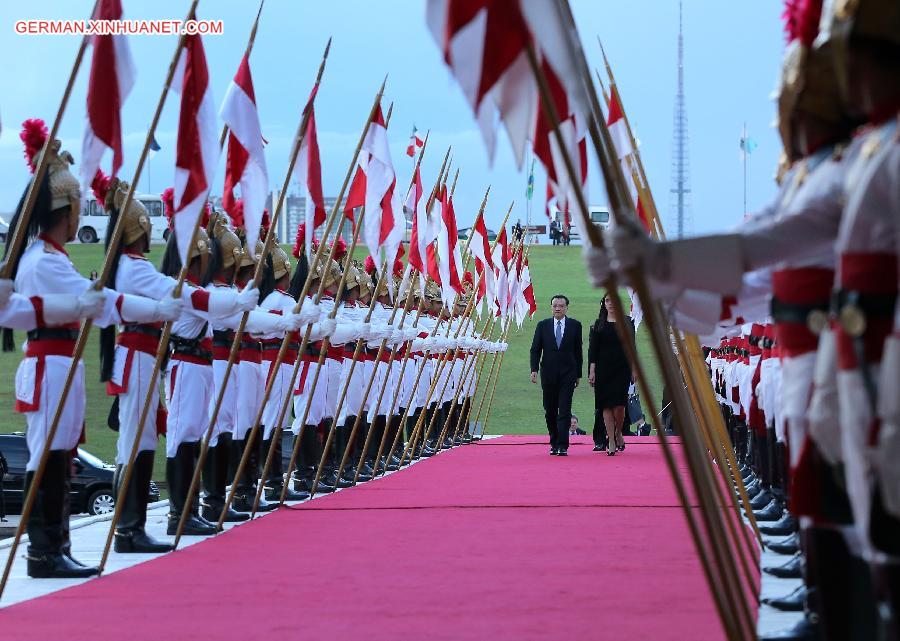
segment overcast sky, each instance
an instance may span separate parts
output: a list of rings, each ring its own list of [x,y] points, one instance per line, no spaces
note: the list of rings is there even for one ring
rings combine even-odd
[[[447,146],[453,144],[454,165],[461,168],[456,197],[460,228],[470,225],[488,183],[492,185],[487,224],[497,226],[513,198],[518,203],[512,217],[525,219],[525,169],[517,170],[506,140],[501,138],[492,168],[470,110],[443,63],[425,23],[423,0],[267,0],[250,64],[265,137],[271,187],[282,185],[290,143],[329,34],[335,38],[316,107],[326,196],[337,194],[373,96],[386,72],[389,76],[385,104],[395,101],[390,136],[395,166],[405,185],[414,163],[404,153],[412,126],[432,131],[422,179],[431,184]],[[749,210],[761,207],[774,194],[773,176],[781,144],[773,127],[775,105],[772,98],[783,48],[780,2],[684,0],[685,78],[690,141],[693,230],[697,233],[726,229],[742,218],[742,169],[739,142],[744,122],[758,147],[751,156]],[[671,181],[678,16],[678,0],[571,0],[591,65],[603,65],[595,36],[602,37],[637,138],[660,212],[668,213]],[[19,36],[12,31],[15,20],[87,18],[93,2],[70,0],[32,0],[28,2],[4,2],[0,24],[0,118],[0,214],[13,211],[28,178],[18,134],[21,122],[30,116],[53,120],[79,41],[78,36]],[[124,107],[125,166],[121,176],[131,179],[177,38],[145,35],[130,40],[138,72],[137,84]],[[239,62],[256,9],[253,0],[201,0],[197,15],[224,20],[224,35],[204,38],[216,102],[220,102]],[[172,183],[178,101],[168,100],[155,137],[163,148],[149,163],[149,189],[158,193]],[[61,128],[61,138],[77,159],[84,122],[88,65],[85,61]],[[184,18],[188,0],[122,0],[126,18]],[[596,166],[590,168],[590,202],[606,202]],[[543,212],[544,175],[537,173],[533,219],[539,222]],[[222,168],[213,191],[221,193]],[[146,170],[138,188],[148,190]],[[110,155],[105,156],[103,167],[109,170]]]

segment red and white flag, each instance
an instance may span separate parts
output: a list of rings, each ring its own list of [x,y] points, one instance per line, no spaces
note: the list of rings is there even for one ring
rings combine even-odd
[[[531,73],[526,53],[526,45],[530,36],[518,0],[427,0],[426,20],[430,30],[475,114],[491,158],[493,158],[496,139],[495,125],[498,115],[506,127],[517,162],[521,166],[528,140],[532,132],[537,103],[537,86]]]
[[[537,306],[534,291],[533,284],[530,275],[530,270],[527,256],[525,258],[522,273],[521,281],[523,296],[528,305],[528,316],[532,318],[537,310]]]
[[[315,235],[315,229],[321,226],[325,221],[327,216],[325,208],[322,184],[322,174],[314,107],[314,101],[319,85],[315,85],[308,100],[307,108],[309,115],[306,132],[298,156],[294,171],[294,178],[300,185],[306,197],[304,215],[306,233],[304,239],[306,256],[310,257],[312,240]]]
[[[111,177],[115,177],[123,162],[121,109],[134,84],[136,73],[128,42],[124,35],[93,35],[91,39],[93,52],[87,97],[87,120],[83,140],[80,171],[81,191],[85,198],[91,191],[89,187],[95,176],[105,151],[110,148],[113,152]],[[97,20],[121,20],[123,13],[120,0],[100,0],[93,18]]]
[[[180,256],[183,264],[187,263],[193,230],[205,206],[209,191],[212,184],[220,151],[215,108],[203,45],[199,35],[186,35],[170,88],[181,95],[181,101],[176,150],[176,165],[174,185],[174,228]]]
[[[362,234],[363,240],[377,263],[383,248],[384,258],[388,265],[393,265],[405,231],[405,220],[396,187],[397,181],[388,145],[385,121],[379,105],[370,124],[358,158],[358,167],[345,206],[345,211],[351,212],[353,208],[365,205]]]
[[[458,244],[458,232],[452,199],[445,187],[442,191],[440,202],[441,210],[441,222],[437,239],[439,258],[439,271],[441,276],[442,292],[442,301],[447,309],[452,309],[456,295],[463,293],[462,280],[463,265]]]
[[[415,167],[412,186],[407,196],[405,207],[412,217],[412,224],[408,265],[419,272],[419,278],[423,294],[425,285],[427,247],[434,239],[429,237],[429,225],[426,207],[426,200],[422,184],[419,165]]]
[[[423,139],[419,137],[417,129],[414,124],[407,148],[406,153],[409,157],[414,157],[417,149],[423,147],[424,143]]]
[[[486,297],[490,304],[496,298],[496,279],[495,272],[488,234],[482,213],[478,217],[473,226],[469,246],[470,251],[475,260],[476,272],[479,276],[477,294],[477,308],[480,315],[482,304],[482,300]]]
[[[626,183],[638,216],[648,233],[650,229],[649,221],[640,198],[636,175],[633,171],[636,151],[632,146],[622,106],[615,85],[612,84],[608,108],[607,125],[619,160],[621,164]]]
[[[521,322],[519,312],[519,301],[521,294],[519,279],[519,270],[521,266],[521,246],[517,251],[515,260],[512,260],[509,269],[509,277],[508,310],[510,314],[521,328]]]
[[[245,54],[234,78],[227,90],[219,114],[229,129],[225,177],[222,201],[223,207],[230,215],[235,207],[234,187],[239,184],[243,203],[243,214],[248,252],[254,256],[268,191],[268,180],[261,129],[248,58]]]
[[[496,271],[496,299],[493,301],[496,306],[496,312],[503,320],[507,316],[509,297],[509,283],[508,272],[510,256],[509,251],[508,240],[505,225],[499,233],[493,253],[493,261]]]

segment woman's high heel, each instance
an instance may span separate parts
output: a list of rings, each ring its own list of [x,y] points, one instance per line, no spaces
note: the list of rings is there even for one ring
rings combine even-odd
[[[607,456],[615,456],[616,452],[616,449],[607,449]]]

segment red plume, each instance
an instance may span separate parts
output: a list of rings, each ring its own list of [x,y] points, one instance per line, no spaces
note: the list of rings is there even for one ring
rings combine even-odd
[[[174,230],[174,215],[175,211],[174,204],[174,189],[170,186],[161,194],[161,198],[164,204],[164,212],[168,222],[168,230]]]
[[[36,169],[37,156],[44,145],[49,135],[49,131],[44,121],[38,118],[34,118],[23,121],[22,130],[19,136],[24,144],[24,154],[32,175]]]
[[[339,261],[346,255],[347,251],[347,245],[345,241],[341,237],[337,237],[332,245],[332,258],[337,261]]]
[[[475,284],[474,281],[474,276],[472,272],[470,271],[466,271],[463,276],[463,282],[472,285],[473,288]]]
[[[268,209],[264,209],[261,220],[261,234],[264,238],[267,235],[271,224]]]
[[[810,48],[818,34],[819,24],[822,10],[823,0],[786,0],[782,17],[785,23],[784,27],[786,38],[789,43],[795,40],[799,40],[801,44]]]
[[[406,255],[406,251],[404,246],[402,242],[401,242],[398,247],[397,254],[397,259],[401,259]]]
[[[99,206],[103,207],[110,189],[111,178],[103,173],[99,167],[90,185],[93,193]]]
[[[373,257],[371,256],[367,256],[364,262],[364,269],[370,276],[374,277],[377,268],[376,267]]]
[[[231,212],[227,212],[229,216],[232,226],[235,230],[244,227],[244,205],[242,199],[237,199],[234,204]]]
[[[393,268],[393,275],[399,277],[403,277],[404,267],[403,261],[398,258],[395,260]]]
[[[202,217],[201,221],[201,225],[204,229],[208,227],[210,220],[212,212],[212,208],[211,204],[207,201],[204,208]]]
[[[304,249],[306,228],[304,223],[300,223],[298,226],[295,241],[292,252],[293,256],[299,259]]]

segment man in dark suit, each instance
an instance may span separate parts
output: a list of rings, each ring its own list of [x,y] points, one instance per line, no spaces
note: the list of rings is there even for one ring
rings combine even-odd
[[[540,375],[547,428],[550,436],[551,455],[567,456],[571,415],[572,397],[582,375],[582,326],[576,319],[567,317],[569,299],[561,293],[551,298],[552,317],[539,322],[536,327],[530,353],[532,383],[537,383],[538,371]]]

